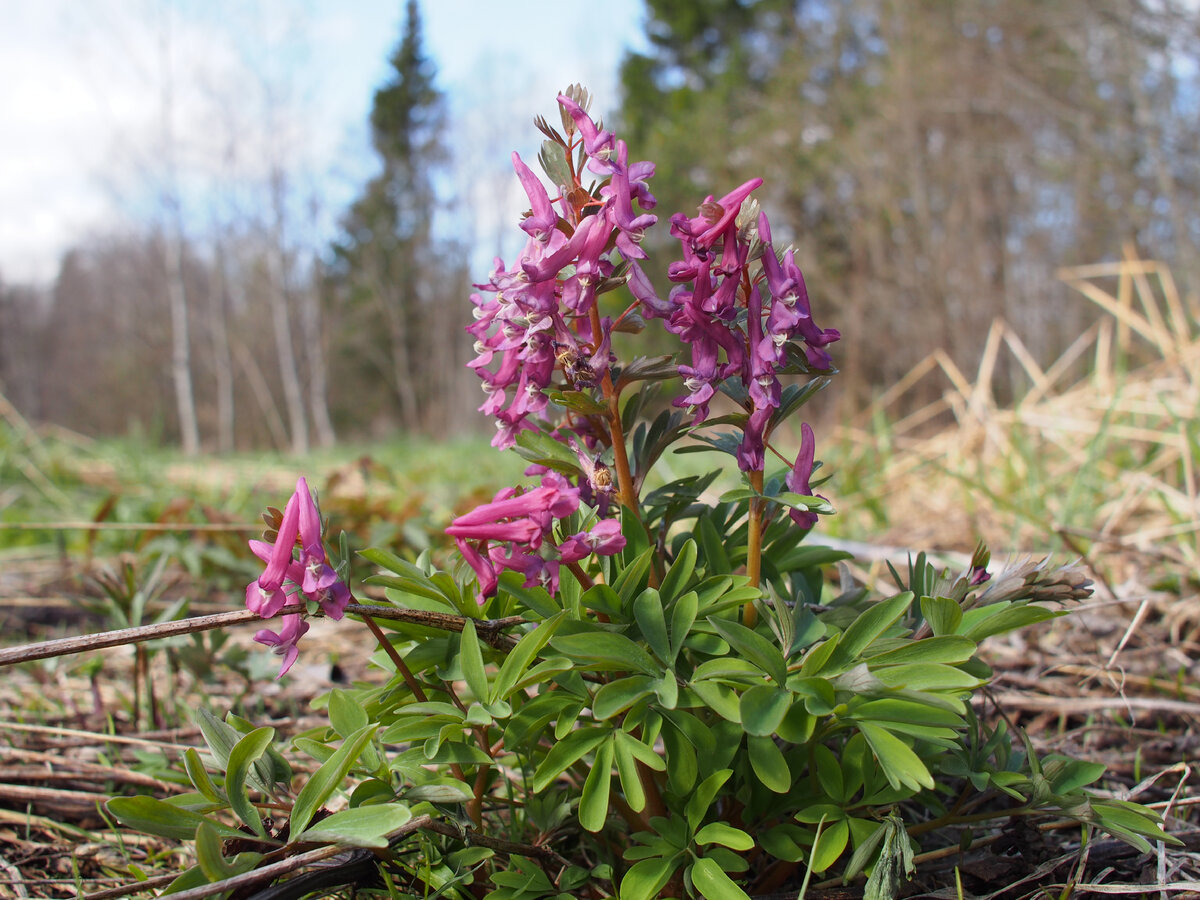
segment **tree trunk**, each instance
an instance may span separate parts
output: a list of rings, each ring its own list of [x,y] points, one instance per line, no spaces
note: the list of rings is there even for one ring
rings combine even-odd
[[[292,452],[299,455],[309,452],[308,428],[302,390],[292,337],[288,308],[283,226],[285,215],[283,208],[283,174],[277,170],[272,174],[272,193],[274,221],[271,244],[267,255],[269,283],[268,287],[278,362],[288,416]]]
[[[321,271],[319,261],[314,261],[314,267],[308,288],[300,294],[300,304],[302,335],[303,343],[307,350],[309,405],[317,444],[322,447],[333,446],[336,438],[329,411],[325,347],[321,325],[320,295]]]
[[[193,455],[199,452],[199,435],[191,371],[187,292],[184,282],[181,214],[174,164],[174,143],[171,117],[173,110],[170,33],[170,15],[166,12],[160,31],[160,60],[162,80],[160,115],[166,165],[166,184],[161,199],[165,214],[162,248],[172,335],[171,365],[182,450],[185,455]]]
[[[223,240],[217,238],[209,321],[216,389],[217,445],[218,452],[226,453],[234,451],[235,400],[234,391],[233,362],[227,323],[227,297],[228,275]]]

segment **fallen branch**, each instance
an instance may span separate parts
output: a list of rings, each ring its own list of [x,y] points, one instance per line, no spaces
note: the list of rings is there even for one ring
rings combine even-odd
[[[102,649],[233,626],[265,621],[260,615],[250,610],[239,610],[149,625],[53,640],[0,650],[0,667],[92,650]],[[371,606],[351,603],[345,612],[429,627],[445,631],[461,632],[468,617],[428,611],[406,609],[384,606]],[[516,616],[493,620],[473,620],[480,639],[498,649],[510,650],[514,641],[501,633],[505,629],[524,624],[526,620]],[[279,616],[306,613],[303,605],[290,605],[279,611]]]

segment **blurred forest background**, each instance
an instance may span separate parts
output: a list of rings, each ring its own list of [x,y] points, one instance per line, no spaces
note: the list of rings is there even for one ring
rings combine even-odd
[[[1200,6],[1169,0],[646,0],[647,48],[623,60],[620,98],[598,97],[595,110],[629,142],[633,158],[655,160],[659,220],[760,174],[777,241],[795,244],[821,326],[841,329],[839,411],[858,409],[939,345],[964,369],[977,360],[992,320],[1004,318],[1039,359],[1052,360],[1099,314],[1055,278],[1056,268],[1117,258],[1126,244],[1170,265],[1193,310],[1200,281]],[[183,214],[171,163],[179,141],[165,125],[154,225],[91,238],[65,254],[53,285],[40,287],[0,281],[0,394],[27,418],[92,435],[136,434],[190,452],[273,448],[290,452],[403,430],[438,435],[487,425],[471,411],[480,401],[464,327],[470,308],[471,248],[434,230],[442,184],[468,180],[433,62],[423,46],[420,7],[410,0],[386,80],[375,93],[370,128],[380,167],[341,216],[337,239],[317,246],[297,212],[320,201],[302,196],[281,146],[256,206],[215,203],[205,222]],[[652,238],[658,285],[674,252],[665,226]],[[553,97],[527,115],[553,115]],[[160,98],[166,123],[172,99],[168,85]],[[229,186],[214,181],[212,196],[223,197]]]

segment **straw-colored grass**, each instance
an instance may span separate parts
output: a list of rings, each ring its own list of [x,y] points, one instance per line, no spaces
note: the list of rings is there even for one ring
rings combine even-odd
[[[1104,575],[1129,578],[1128,561],[1141,561],[1140,572],[1165,564],[1154,578],[1194,579],[1200,562],[1200,500],[1196,491],[1200,458],[1200,331],[1195,298],[1185,305],[1166,266],[1139,258],[1127,247],[1123,261],[1060,270],[1059,277],[1102,310],[1104,316],[1078,337],[1051,366],[1041,368],[1016,332],[1001,319],[992,323],[978,369],[969,377],[942,351],[934,351],[855,419],[838,430],[840,453],[833,468],[845,473],[831,485],[839,510],[839,533],[855,537],[870,535],[894,546],[968,551],[980,537],[996,550],[1059,550],[1105,556]],[[1027,377],[1028,386],[1012,404],[998,403],[996,373],[1005,354]],[[933,378],[945,385],[940,399],[903,417],[895,412],[913,390],[927,388]]]

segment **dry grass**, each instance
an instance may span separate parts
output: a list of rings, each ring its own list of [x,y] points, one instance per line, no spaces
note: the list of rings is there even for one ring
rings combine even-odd
[[[1160,263],[1138,260],[1129,250],[1123,262],[1061,270],[1060,277],[1106,313],[1049,367],[1039,367],[1014,329],[999,319],[992,324],[978,370],[969,378],[941,350],[934,352],[837,434],[855,476],[854,496],[837,502],[845,533],[859,535],[884,528],[883,544],[968,551],[979,537],[997,550],[1052,550],[1105,555],[1104,576],[1124,581],[1131,561],[1142,574],[1158,564],[1179,575],[1194,575],[1200,562],[1200,500],[1196,472],[1200,462],[1200,333],[1195,299],[1187,309],[1168,270]],[[1026,376],[1027,387],[1014,404],[997,403],[996,373],[1004,356]],[[888,418],[910,392],[936,378],[945,385],[940,400],[893,422]],[[872,521],[860,499],[868,497],[887,519]]]

